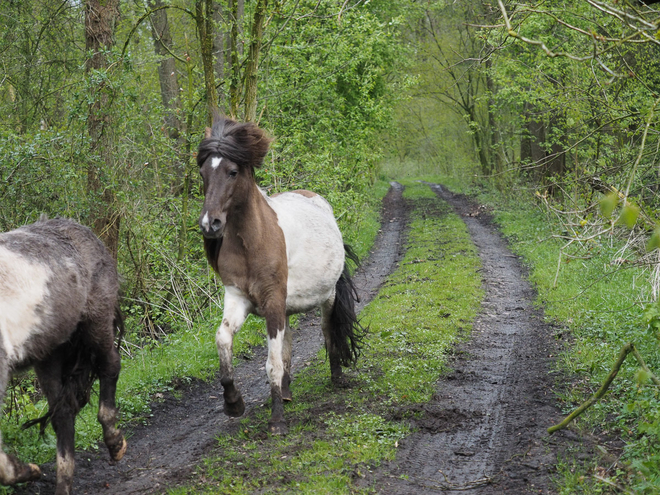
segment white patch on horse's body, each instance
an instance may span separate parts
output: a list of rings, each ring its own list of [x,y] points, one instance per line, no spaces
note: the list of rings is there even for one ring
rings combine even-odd
[[[205,212],[205,214],[203,218],[202,219],[201,223],[204,229],[209,230],[209,217],[208,212]]]
[[[305,312],[316,307],[333,296],[336,283],[342,272],[344,264],[344,249],[342,237],[334,218],[332,207],[325,199],[318,195],[309,197],[294,193],[282,193],[273,198],[267,198],[268,203],[277,215],[279,225],[284,234],[286,245],[288,268],[287,293],[287,314]]]
[[[212,168],[215,169],[219,166],[222,161],[222,157],[213,157],[211,163]]]
[[[10,365],[23,359],[24,344],[37,331],[42,320],[40,312],[46,309],[41,306],[48,293],[47,285],[51,272],[49,268],[43,264],[31,262],[19,254],[0,245],[0,334]]]

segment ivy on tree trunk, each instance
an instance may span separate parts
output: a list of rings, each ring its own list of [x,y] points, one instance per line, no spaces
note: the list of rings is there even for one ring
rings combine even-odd
[[[94,77],[108,70],[108,61],[107,54],[114,44],[114,29],[119,16],[119,0],[87,0],[85,6],[85,47],[90,56],[86,60],[85,70],[92,83],[90,90],[93,96],[88,110],[88,130],[91,140],[92,151],[87,170],[91,209],[90,223],[94,231],[106,245],[114,258],[117,259],[118,249],[120,218],[115,206],[115,195],[111,185],[106,183],[107,172],[113,169],[110,103],[111,86],[107,84],[107,77]]]

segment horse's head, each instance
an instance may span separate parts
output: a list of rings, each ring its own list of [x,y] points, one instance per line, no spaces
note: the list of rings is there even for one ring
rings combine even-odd
[[[218,239],[222,237],[227,222],[227,218],[233,210],[240,209],[248,197],[250,188],[254,186],[254,168],[261,166],[271,141],[260,128],[250,122],[241,124],[215,114],[213,128],[207,128],[205,138],[200,144],[197,159],[203,181],[205,200],[199,220],[199,224],[202,234],[209,239]]]

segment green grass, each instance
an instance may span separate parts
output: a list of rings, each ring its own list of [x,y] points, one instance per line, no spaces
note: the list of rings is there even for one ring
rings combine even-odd
[[[369,325],[368,343],[355,369],[347,371],[352,384],[349,389],[335,389],[330,386],[329,370],[323,350],[314,362],[297,375],[292,385],[294,401],[284,407],[291,432],[284,438],[266,436],[269,407],[259,408],[241,422],[236,433],[220,436],[216,455],[208,459],[198,470],[191,485],[171,490],[170,494],[207,493],[243,494],[255,492],[328,493],[332,494],[370,492],[372,487],[356,487],[354,481],[385,460],[394,458],[398,441],[410,432],[405,417],[408,406],[429,400],[435,389],[435,383],[446,367],[447,351],[459,339],[467,336],[482,297],[478,255],[462,221],[424,185],[409,182],[404,196],[415,204],[405,257],[377,296],[362,313],[363,322]]]

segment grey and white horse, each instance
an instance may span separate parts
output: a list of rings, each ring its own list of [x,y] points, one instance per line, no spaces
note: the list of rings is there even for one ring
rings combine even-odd
[[[45,416],[28,424],[41,423],[42,430],[51,421],[57,437],[57,476],[56,495],[71,494],[74,470],[74,424],[77,413],[88,402],[93,381],[99,377],[100,387],[98,418],[103,428],[104,439],[113,460],[122,459],[126,449],[126,442],[120,430],[115,427],[117,410],[115,403],[116,385],[120,370],[120,357],[115,342],[117,328],[123,328],[118,302],[119,283],[115,262],[100,240],[89,229],[70,220],[58,219],[40,221],[0,235],[0,401],[3,397],[12,372],[33,366],[41,388],[48,401],[49,411]],[[37,465],[23,463],[0,449],[0,483],[8,485],[39,479],[41,473]]]
[[[310,191],[298,190],[268,197],[255,182],[254,169],[261,166],[271,140],[253,123],[241,123],[216,115],[199,148],[197,159],[204,185],[205,200],[199,221],[208,260],[225,285],[223,321],[215,336],[220,360],[221,382],[224,388],[225,412],[230,416],[241,416],[245,408],[241,394],[235,385],[232,358],[233,337],[250,312],[265,317],[268,336],[268,354],[266,369],[271,388],[272,408],[269,428],[272,434],[284,434],[287,430],[283,415],[283,401],[291,400],[290,377],[292,339],[288,316],[321,307],[322,325],[333,384],[343,384],[342,367],[355,361],[359,353],[362,330],[357,320],[354,307],[357,296],[346,266],[346,257],[356,259],[348,246],[344,244],[330,204],[322,197]]]

